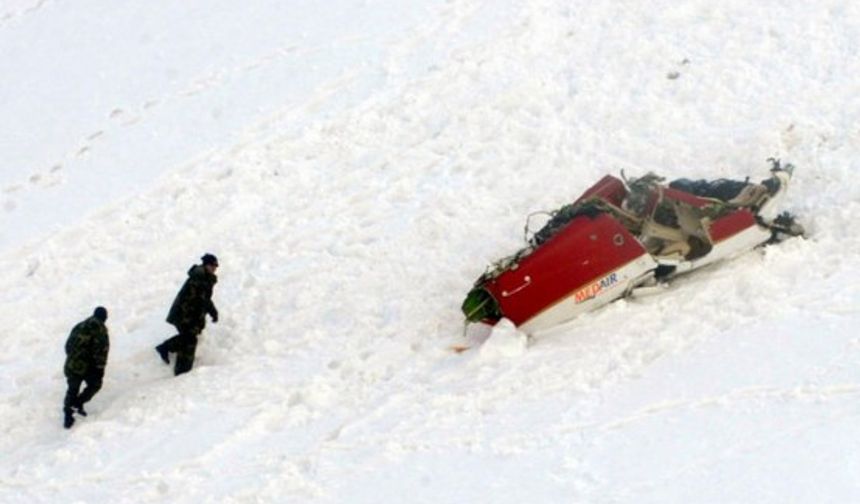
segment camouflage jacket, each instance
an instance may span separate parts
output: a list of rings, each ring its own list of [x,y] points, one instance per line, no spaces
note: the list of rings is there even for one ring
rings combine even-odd
[[[217,281],[216,275],[210,273],[201,265],[195,265],[188,270],[188,277],[178,293],[171,307],[166,321],[182,331],[188,331],[198,334],[205,326],[205,314],[210,314],[213,318],[217,318],[217,311],[211,299],[213,288]]]
[[[103,373],[106,365],[109,348],[109,340],[108,331],[103,322],[93,316],[77,324],[72,330],[65,344],[66,359],[64,367],[65,376],[83,376],[98,369]]]

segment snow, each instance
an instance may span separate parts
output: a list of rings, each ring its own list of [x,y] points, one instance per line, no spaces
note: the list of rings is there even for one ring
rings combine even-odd
[[[860,209],[858,55],[860,6],[840,1],[565,2],[556,0],[371,0],[214,2],[6,0],[0,7],[0,240],[0,502],[832,502],[860,501],[860,402],[860,235],[854,223]],[[671,178],[765,177],[772,155],[798,166],[784,205],[799,215],[809,235],[752,252],[681,278],[660,294],[621,301],[530,339],[506,323],[489,330],[463,327],[460,301],[486,265],[520,247],[526,215],[569,202],[605,173],[639,175],[651,169]],[[175,378],[152,349],[173,331],[163,320],[188,267],[206,251],[222,262],[214,298],[222,319],[204,330],[193,372]],[[70,328],[100,303],[108,307],[112,347],[104,387],[70,432],[61,426],[63,344]],[[448,347],[478,338],[484,344],[458,354]]]

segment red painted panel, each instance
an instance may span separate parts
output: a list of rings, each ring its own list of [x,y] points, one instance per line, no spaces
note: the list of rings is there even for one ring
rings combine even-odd
[[[622,181],[619,179],[610,175],[605,175],[602,179],[582,194],[574,203],[579,203],[595,196],[599,197],[604,200],[617,206],[621,205],[627,193]]]
[[[577,290],[603,277],[646,253],[640,243],[619,223],[609,215],[600,213],[595,219],[584,216],[577,217],[542,246],[520,261],[518,267],[505,272],[485,286],[498,302],[503,314],[518,326]]]
[[[717,243],[738,233],[756,224],[754,215],[749,211],[745,209],[740,209],[718,219],[711,223],[709,230],[710,237],[713,243]]]

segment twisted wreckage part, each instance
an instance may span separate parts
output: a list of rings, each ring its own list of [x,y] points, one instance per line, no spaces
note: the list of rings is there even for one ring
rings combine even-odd
[[[803,234],[803,230],[787,212],[779,213],[777,208],[784,197],[794,168],[771,159],[771,176],[759,183],[721,179],[714,181],[680,179],[664,185],[664,179],[651,173],[635,180],[606,175],[573,203],[552,212],[550,220],[527,241],[527,246],[516,253],[495,263],[477,280],[461,306],[467,321],[494,324],[503,318],[511,320],[521,331],[530,334],[555,326],[619,298],[651,289],[675,276],[741,253],[760,245]]]

